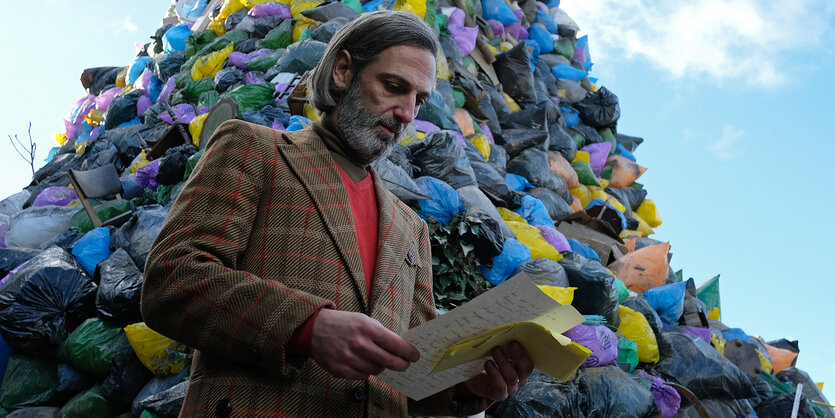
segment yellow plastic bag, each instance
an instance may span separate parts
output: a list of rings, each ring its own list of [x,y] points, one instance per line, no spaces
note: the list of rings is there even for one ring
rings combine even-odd
[[[118,87],[126,87],[127,85],[126,80],[127,82],[127,78],[129,67],[126,66],[118,73],[116,78],[115,85]]]
[[[505,41],[500,43],[500,49],[504,52],[511,50],[514,46],[512,43]]]
[[[483,135],[477,135],[471,138],[470,137],[470,142],[479,150],[484,157],[486,162],[489,158],[491,150],[489,140]]]
[[[144,150],[142,150],[139,155],[136,156],[130,165],[131,173],[136,173],[138,169],[148,164],[149,162],[147,159],[146,154]]]
[[[293,42],[298,42],[302,35],[305,30],[312,25],[312,20],[306,18],[303,19],[299,19],[293,28]],[[305,22],[304,20],[308,20]]]
[[[572,162],[576,162],[580,161],[585,162],[590,164],[590,157],[588,152],[584,151],[580,151],[578,150],[575,155],[575,157]]]
[[[503,92],[503,97],[511,112],[511,113],[516,112],[521,110],[521,108],[515,100],[506,93]]]
[[[91,126],[95,127],[100,126],[101,120],[105,113],[105,110],[99,109],[92,109],[83,119],[88,122]]]
[[[219,14],[215,17],[214,21],[225,22],[226,18],[235,12],[244,8],[245,6],[241,0],[225,0],[222,5]]]
[[[526,224],[527,222],[522,216],[504,207],[496,207],[499,213],[503,220],[507,222],[516,222]]]
[[[596,178],[596,179],[601,186],[599,186],[603,189],[604,189],[609,186],[610,183],[609,180],[602,178]]]
[[[608,203],[617,210],[623,214],[627,213],[626,212],[626,208],[618,199],[602,190],[592,190],[591,193],[591,200],[596,198]]]
[[[576,287],[563,287],[544,285],[537,285],[539,288],[541,290],[550,297],[559,303],[563,305],[569,305],[573,302],[574,294]]]
[[[580,204],[583,209],[590,203],[591,199],[591,192],[587,186],[582,184],[569,190],[572,195],[579,199]]]
[[[396,0],[395,2],[394,9],[398,11],[410,12],[416,15],[422,19],[425,17],[426,9],[426,0]]]
[[[708,311],[708,319],[719,320],[721,320],[721,313],[720,308],[716,307],[718,308],[713,308]]]
[[[654,201],[650,199],[645,199],[641,204],[636,211],[639,216],[645,220],[648,225],[652,228],[656,228],[662,224],[662,221],[657,209],[656,205]]]
[[[190,362],[191,350],[186,346],[168,338],[148,328],[144,322],[126,326],[124,330],[132,348],[144,366],[157,376],[165,376],[180,373]]]
[[[442,49],[439,47],[436,56],[437,73],[436,78],[444,79],[445,80],[449,80],[451,76],[451,72],[448,65],[447,58]]]
[[[301,12],[314,8],[321,4],[323,0],[292,0],[290,4],[290,9],[292,17],[298,20],[299,23],[307,23],[312,22],[312,19],[302,15]]]
[[[214,77],[221,68],[228,55],[234,51],[234,44],[232,42],[224,48],[218,51],[209,54],[198,59],[191,68],[191,76],[193,80],[198,80],[209,77]]]
[[[720,354],[724,355],[724,349],[726,341],[719,332],[711,332],[711,342],[713,346]]]
[[[668,277],[669,269],[667,256],[670,246],[669,242],[648,246],[627,254],[612,263],[608,267],[618,278],[625,283],[628,289],[638,293],[643,293],[648,290],[664,284]]]
[[[418,131],[412,123],[411,123],[405,127],[403,136],[399,143],[402,145],[407,145],[418,141],[422,139],[425,135],[421,137],[422,133]]]
[[[215,21],[211,21],[207,27],[208,30],[212,30],[218,37],[224,35],[226,32],[224,21],[218,20],[213,20]]]
[[[647,363],[656,363],[660,360],[660,356],[657,341],[650,325],[646,318],[642,314],[622,305],[619,306],[620,320],[620,325],[618,330],[627,338],[635,342],[638,348],[638,358],[640,362]]]
[[[529,225],[525,223],[510,221],[507,223],[511,230],[516,236],[517,240],[527,247],[531,252],[531,258],[547,258],[558,262],[564,257],[552,245],[545,240],[541,232],[537,227]]]
[[[316,108],[305,102],[304,107],[304,116],[314,122],[317,122],[321,120],[321,119],[318,112]]]
[[[191,135],[194,146],[199,147],[199,140],[202,130],[204,122],[208,115],[208,112],[197,116],[189,123],[189,131]],[[140,155],[144,156],[144,152]]]
[[[642,236],[646,236],[650,235],[654,233],[654,231],[646,221],[636,213],[633,212],[632,217],[638,221],[639,226],[636,232]]]
[[[55,135],[55,139],[59,146],[63,146],[66,142],[68,139],[65,133],[56,133]]]
[[[773,365],[772,365],[771,361],[760,352],[760,350],[755,347],[755,350],[759,358],[762,370],[767,373],[771,373],[773,369]]]

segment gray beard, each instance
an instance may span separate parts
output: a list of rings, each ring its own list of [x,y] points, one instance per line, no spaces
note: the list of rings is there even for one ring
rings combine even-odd
[[[402,124],[393,119],[375,115],[362,104],[362,94],[359,84],[359,75],[354,79],[343,97],[338,110],[337,121],[339,127],[343,134],[343,139],[356,161],[361,164],[369,164],[384,155],[389,150],[390,146],[400,141],[404,133]],[[390,139],[384,134],[376,130],[377,125],[382,125],[393,131],[395,135]]]

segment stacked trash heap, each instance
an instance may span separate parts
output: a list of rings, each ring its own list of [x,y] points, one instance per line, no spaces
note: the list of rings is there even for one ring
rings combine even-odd
[[[835,413],[808,374],[794,367],[799,352],[798,341],[764,340],[720,323],[718,276],[699,287],[669,266],[670,245],[648,238],[662,222],[639,178],[645,171],[633,154],[644,139],[618,132],[619,98],[588,75],[593,67],[587,37],[577,37],[579,27],[559,6],[559,0],[387,0],[324,2],[320,0],[266,0],[182,1],[178,3],[129,66],[85,69],[81,80],[88,93],[75,103],[48,161],[24,190],[0,202],[0,377],[0,416],[176,416],[185,393],[192,350],[145,327],[139,309],[145,259],[169,208],[203,152],[199,141],[208,112],[224,97],[236,101],[238,118],[282,130],[300,130],[319,118],[306,103],[291,112],[289,93],[316,64],[335,31],[362,13],[391,8],[417,14],[439,33],[437,86],[393,152],[373,165],[393,192],[428,222],[431,234],[436,301],[440,313],[462,304],[520,271],[526,273],[550,296],[584,314],[586,321],[565,334],[592,352],[571,380],[562,382],[537,372],[520,392],[488,411],[495,416],[789,416],[796,400],[800,416],[835,417]],[[95,228],[68,179],[68,170],[90,170],[109,165],[121,173],[122,194],[92,201],[92,208],[103,221],[130,212],[126,223]]]

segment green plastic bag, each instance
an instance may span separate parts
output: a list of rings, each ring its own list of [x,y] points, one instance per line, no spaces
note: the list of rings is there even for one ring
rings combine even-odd
[[[610,148],[609,155],[613,155],[617,149],[618,144],[610,128],[604,128],[597,131],[601,136],[603,140],[613,145]]]
[[[214,90],[214,77],[208,77],[196,81],[192,81],[186,84],[185,88],[180,91],[182,94],[185,101],[189,103],[196,104],[203,93]]]
[[[0,406],[8,411],[24,407],[45,405],[54,399],[57,392],[58,383],[58,373],[57,364],[44,357],[38,358],[27,357],[19,354],[15,354],[10,357],[0,390]]]
[[[199,150],[198,152],[189,157],[186,163],[185,171],[184,176],[184,181],[190,176],[199,160],[202,156],[204,154],[204,150]]]
[[[564,37],[560,37],[557,41],[554,42],[554,49],[553,53],[559,55],[563,56],[569,60],[573,59],[575,51],[575,45],[574,41]]]
[[[571,164],[578,176],[580,183],[588,186],[591,185],[600,187],[601,186],[598,182],[588,162],[582,161],[575,161],[571,163]]]
[[[97,317],[93,317],[86,320],[72,332],[64,343],[61,350],[66,356],[74,367],[93,374],[106,375],[110,370],[112,358],[121,351],[132,348],[123,330],[120,326],[110,324]]]
[[[584,137],[578,132],[571,130],[570,135],[574,141],[577,149],[579,150],[585,146],[585,137]]]
[[[708,310],[716,308],[721,309],[719,286],[719,281],[720,275],[717,275],[704,283],[697,289],[697,295],[698,299],[705,303]]]
[[[90,418],[108,418],[114,416],[117,411],[115,405],[111,404],[102,394],[100,385],[96,385],[77,395],[68,401],[59,411],[57,417],[60,418],[75,418],[79,417]]]
[[[360,0],[342,0],[341,3],[346,6],[347,6],[352,9],[358,13],[362,13],[362,4]]]
[[[618,291],[618,301],[620,302],[629,297],[629,292],[624,282],[619,279],[615,279],[615,281]]]
[[[464,108],[463,107],[466,102],[466,97],[465,93],[460,90],[457,87],[453,89],[454,105],[456,109],[460,108]]]
[[[448,24],[449,20],[448,16],[442,13],[436,14],[436,21],[438,25],[439,34],[443,36],[449,36],[451,33],[448,28]]]
[[[103,222],[121,214],[131,210],[131,202],[127,200],[121,200],[117,199],[96,204],[93,205],[94,210],[102,222]],[[86,211],[82,210],[71,217],[71,224],[84,234],[91,231],[94,227]]]
[[[437,0],[426,0],[426,12],[424,16],[424,22],[431,28],[435,29],[437,34],[438,27],[437,24],[437,18],[436,14],[437,10]]]
[[[275,85],[271,83],[266,82],[264,83],[242,85],[223,95],[220,97],[231,97],[237,104],[237,111],[239,118],[245,112],[252,110],[259,110],[268,105],[275,105],[274,95],[275,91]]]
[[[158,418],[158,416],[144,409],[140,416],[140,418]]]
[[[627,338],[618,335],[619,346],[618,351],[618,363],[622,363],[629,364],[631,373],[638,366],[638,351],[637,344],[633,341]]]
[[[265,35],[264,39],[259,42],[258,48],[279,49],[287,48],[293,41],[292,37],[293,29],[296,20],[292,19],[285,19],[276,27],[271,30]]]
[[[285,53],[286,49],[277,49],[275,51],[258,56],[250,60],[243,62],[250,70],[255,71],[266,72],[277,63],[279,59]]]
[[[218,37],[212,30],[207,30],[200,32],[191,34],[186,39],[186,46],[185,51],[187,59],[192,57],[199,51]]]
[[[215,90],[210,90],[200,94],[197,104],[198,109],[205,107],[210,108],[217,104],[220,98],[220,94]]]

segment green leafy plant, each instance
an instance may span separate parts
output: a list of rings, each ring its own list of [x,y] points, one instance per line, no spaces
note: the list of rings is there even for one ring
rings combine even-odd
[[[479,221],[461,216],[457,216],[447,225],[443,225],[430,217],[427,222],[429,230],[432,255],[432,262],[434,281],[433,287],[436,306],[440,311],[448,311],[481,294],[489,288],[490,284],[479,275],[476,268],[477,264],[474,243],[478,238],[481,226]]]

